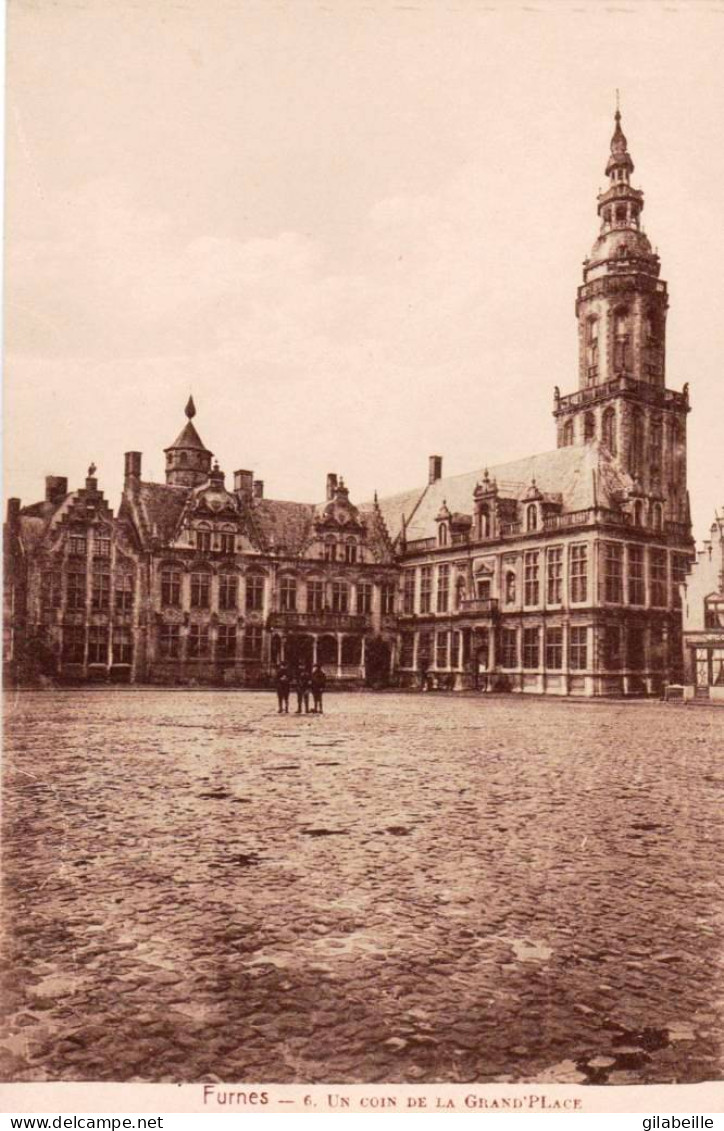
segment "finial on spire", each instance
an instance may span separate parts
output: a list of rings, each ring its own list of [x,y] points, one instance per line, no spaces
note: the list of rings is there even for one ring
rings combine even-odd
[[[619,88],[616,88],[616,116],[620,117],[620,95]]]
[[[190,395],[187,403],[185,409],[185,414],[190,421],[196,414],[196,410],[192,395]]]

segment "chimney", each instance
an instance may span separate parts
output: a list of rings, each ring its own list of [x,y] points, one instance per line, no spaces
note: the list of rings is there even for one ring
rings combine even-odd
[[[264,482],[261,480],[253,480],[253,497],[256,499],[263,499],[264,495]]]
[[[328,501],[333,499],[337,488],[337,473],[327,473],[326,488],[326,498]]]
[[[141,475],[142,453],[140,452],[131,451],[125,453],[124,459],[125,461],[125,475],[124,480],[126,483],[132,480],[140,480]]]
[[[67,478],[58,476],[46,476],[45,483],[45,498],[47,502],[54,503],[58,503],[64,498],[67,493]]]
[[[438,455],[433,455],[429,457],[429,484],[433,484],[442,478],[442,457]]]
[[[21,504],[21,499],[14,497],[7,500],[7,526],[12,533],[18,529]]]
[[[253,472],[248,470],[236,470],[234,473],[234,491],[239,495],[250,497],[253,491]]]

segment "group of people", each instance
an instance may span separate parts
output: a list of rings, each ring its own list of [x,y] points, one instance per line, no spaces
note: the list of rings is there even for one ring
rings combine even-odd
[[[278,702],[278,713],[288,713],[290,693],[293,686],[297,695],[297,713],[310,713],[310,693],[313,701],[312,713],[323,714],[323,694],[326,684],[326,674],[318,663],[312,668],[301,664],[292,675],[287,665],[283,662],[277,669],[276,687]]]

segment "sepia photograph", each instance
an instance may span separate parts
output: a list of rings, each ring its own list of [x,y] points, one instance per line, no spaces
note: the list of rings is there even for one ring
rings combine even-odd
[[[0,1073],[8,1104],[43,1103],[40,1086],[120,1084],[131,1108],[135,1085],[192,1085],[203,1111],[260,1110],[272,1103],[345,1110],[353,1087],[368,1086],[371,1107],[466,1110],[581,1110],[646,1087],[640,1110],[713,1110],[724,1103],[724,319],[723,6],[450,0],[9,0],[7,11],[4,282],[2,983]]]

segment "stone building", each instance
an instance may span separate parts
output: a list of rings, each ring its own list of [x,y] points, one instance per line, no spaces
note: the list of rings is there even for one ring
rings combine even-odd
[[[684,602],[685,682],[688,697],[724,701],[724,514],[716,513],[708,538],[699,552],[685,587]]]
[[[166,450],[165,483],[143,481],[141,452],[126,452],[124,490],[115,521],[91,469],[84,488],[68,494],[66,479],[48,477],[45,501],[26,508],[10,501],[7,528],[8,624],[14,626],[6,653],[21,674],[24,667],[63,679],[164,683],[258,684],[266,682],[277,661],[322,663],[333,680],[387,682],[394,662],[397,567],[377,504],[355,507],[342,480],[330,473],[324,502],[316,505],[264,499],[263,484],[249,471],[236,471],[232,490],[194,427],[195,406],[189,399],[184,430]]]
[[[578,389],[565,396],[555,389],[556,450],[454,477],[443,477],[441,457],[430,456],[428,481],[413,491],[355,506],[343,481],[330,473],[323,502],[313,504],[268,500],[251,471],[236,470],[231,487],[195,429],[193,401],[186,407],[187,424],[166,451],[165,483],[143,481],[141,453],[127,452],[123,495],[116,519],[107,506],[91,468],[84,488],[68,493],[65,479],[50,477],[44,501],[25,508],[10,500],[6,538],[6,654],[18,675],[32,667],[62,678],[174,683],[254,684],[264,682],[279,659],[320,661],[333,679],[429,686],[579,695],[656,695],[666,681],[682,679],[681,586],[693,554],[686,486],[687,387],[680,393],[665,385],[665,329],[668,298],[658,259],[640,225],[644,194],[629,183],[633,165],[617,114],[606,171],[610,186],[598,197],[599,233],[584,268],[576,302],[579,342]]]
[[[644,194],[629,183],[633,167],[618,111],[606,171],[610,186],[598,196],[599,234],[586,261],[576,302],[579,342],[578,390],[564,396],[555,389],[556,451],[446,479],[439,458],[432,458],[427,486],[379,503],[401,565],[399,678],[410,685],[425,679],[442,685],[581,695],[657,694],[664,681],[680,677],[682,650],[680,588],[693,552],[686,488],[686,426],[689,394],[665,388],[665,326],[668,298],[658,259],[640,225]]]

